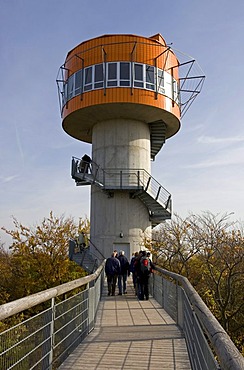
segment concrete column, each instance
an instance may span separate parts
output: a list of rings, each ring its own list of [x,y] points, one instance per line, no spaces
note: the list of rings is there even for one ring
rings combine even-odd
[[[148,211],[144,204],[137,198],[131,198],[129,191],[124,191],[116,190],[110,196],[97,187],[93,185],[91,191],[91,240],[107,258],[114,249],[124,249],[128,258],[129,258],[133,252],[140,250],[143,246],[144,235],[150,236],[151,228]],[[109,120],[97,123],[93,129],[92,140],[92,159],[104,170],[113,169],[117,170],[122,169],[143,169],[150,173],[150,132],[148,124],[143,122],[134,120],[117,119],[115,120]]]

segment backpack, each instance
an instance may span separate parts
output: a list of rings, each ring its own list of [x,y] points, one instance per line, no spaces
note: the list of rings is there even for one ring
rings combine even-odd
[[[142,274],[147,275],[151,274],[150,273],[151,268],[150,261],[147,257],[142,257],[140,262],[140,266]]]

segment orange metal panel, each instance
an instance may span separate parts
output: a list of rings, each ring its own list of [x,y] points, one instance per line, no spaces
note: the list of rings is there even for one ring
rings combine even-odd
[[[81,96],[78,96],[70,100],[64,109],[63,114],[63,119],[76,110],[84,108],[101,104],[120,103],[125,103],[142,104],[162,109],[165,109],[166,105],[166,97],[160,94],[159,93],[157,99],[155,99],[155,92],[148,90],[137,89],[133,89],[133,96],[130,88],[110,88],[106,90],[106,95],[104,95],[104,90],[100,89],[84,93],[81,101]],[[171,112],[178,118],[180,118],[180,111],[178,105],[174,104],[171,108]]]
[[[154,39],[131,35],[107,35],[86,41],[80,44],[68,53],[65,64],[65,67],[69,69],[69,75],[82,68],[82,60],[83,58],[84,67],[104,62],[105,52],[106,54],[106,61],[133,61],[141,63],[153,65],[157,64],[158,67],[167,70],[178,65],[178,60],[172,51],[166,51],[167,47],[161,35],[156,35],[161,41],[161,42]],[[177,68],[173,68],[174,78],[178,78]]]

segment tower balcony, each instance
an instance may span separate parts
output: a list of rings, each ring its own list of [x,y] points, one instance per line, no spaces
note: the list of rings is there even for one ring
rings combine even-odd
[[[92,185],[96,185],[103,191],[107,193],[109,197],[113,197],[114,191],[124,191],[128,192],[131,198],[139,198],[147,208],[149,213],[149,217],[153,227],[171,217],[172,205],[171,194],[144,169],[122,169],[103,169],[91,160],[86,161],[86,160],[74,157],[72,158],[71,175],[75,181],[77,186]]]

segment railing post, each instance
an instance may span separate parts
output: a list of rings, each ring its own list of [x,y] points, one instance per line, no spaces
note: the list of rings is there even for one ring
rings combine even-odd
[[[51,341],[49,357],[49,366],[48,370],[52,370],[53,355],[54,341],[54,330],[55,312],[55,298],[52,298],[51,301],[51,314],[50,331],[50,341]]]
[[[94,179],[93,183],[96,181],[97,177],[97,175],[99,168],[97,167],[95,171],[93,177],[94,175]],[[91,170],[91,171],[93,175],[93,167]]]
[[[166,203],[165,207],[166,209],[170,206],[169,205],[171,199],[171,195],[169,195],[169,196]]]
[[[177,301],[177,325],[182,329],[183,329],[184,321],[183,301],[183,293],[178,281],[177,280],[176,286],[177,298],[176,303]]]
[[[151,180],[151,178],[150,176],[147,182],[147,184],[145,190],[146,191],[147,191]]]
[[[123,185],[122,176],[122,169],[120,172],[120,187],[121,189]]]
[[[155,198],[156,202],[157,201],[161,190],[161,186],[159,186],[157,194]]]
[[[105,171],[103,171],[103,184],[105,188]]]
[[[77,161],[73,158],[75,157],[72,157],[71,172],[71,177],[74,178],[75,178],[75,176],[77,172]]]

